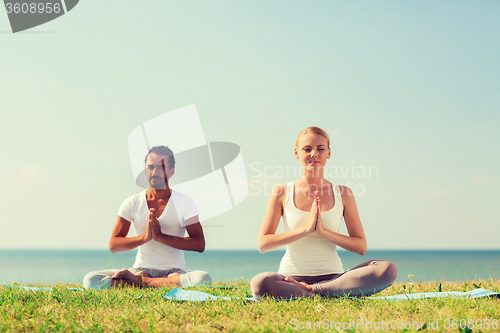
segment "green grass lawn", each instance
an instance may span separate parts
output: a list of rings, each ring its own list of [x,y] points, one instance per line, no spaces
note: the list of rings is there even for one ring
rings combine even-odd
[[[168,331],[205,332],[278,332],[312,331],[349,332],[375,332],[397,331],[416,332],[425,325],[423,331],[436,332],[500,332],[500,299],[494,298],[460,299],[456,298],[441,298],[405,301],[340,299],[305,299],[283,302],[268,299],[261,302],[250,302],[242,300],[198,302],[180,302],[167,300],[162,297],[172,288],[150,289],[135,289],[131,288],[97,291],[70,291],[68,287],[82,287],[77,284],[56,285],[52,291],[27,291],[15,288],[0,287],[0,332],[49,331],[80,332],[158,332]],[[479,287],[500,292],[500,281],[489,281],[396,283],[378,295],[389,295],[413,292],[442,291],[467,291]],[[217,286],[233,286],[237,289],[220,289],[200,287],[195,289],[217,295],[236,297],[251,297],[248,281],[233,281],[228,283],[216,283]],[[461,323],[463,328],[466,322],[469,327],[463,330],[459,328]],[[389,322],[393,329],[388,329]]]

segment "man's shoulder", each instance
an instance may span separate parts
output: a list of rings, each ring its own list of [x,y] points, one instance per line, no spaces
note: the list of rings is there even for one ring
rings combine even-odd
[[[123,200],[123,201],[118,210],[118,215],[124,218],[129,221],[133,221],[134,217],[140,206],[140,199],[142,194],[143,196],[144,192],[143,190],[143,192],[132,195]]]
[[[134,204],[138,203],[141,197],[144,196],[144,192],[146,191],[141,191],[141,192],[134,194],[128,197],[123,200],[123,204],[127,204],[126,203],[130,204]]]
[[[171,189],[171,194],[175,199],[173,200],[183,200],[187,199],[188,200],[192,200],[192,198],[188,195],[173,189]]]
[[[191,207],[195,206],[194,200],[188,195],[173,189],[172,188],[172,193],[171,197],[175,205],[180,205],[180,207]]]
[[[177,213],[180,221],[184,221],[198,214],[198,210],[196,205],[193,199],[188,195],[177,191],[172,189],[171,199],[176,207]]]

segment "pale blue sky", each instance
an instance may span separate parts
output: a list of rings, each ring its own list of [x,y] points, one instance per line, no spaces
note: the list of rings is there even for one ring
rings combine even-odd
[[[322,1],[254,1],[246,3],[231,1],[83,1],[61,18],[22,33],[12,34],[5,11],[0,10],[0,206],[2,210],[0,248],[106,248],[121,200],[141,190],[134,183],[128,155],[127,140],[130,131],[154,116],[195,103],[208,141],[230,141],[241,146],[250,182],[276,184],[291,181],[293,176],[254,177],[267,165],[274,171],[299,164],[293,157],[295,136],[304,128],[313,124],[328,130],[333,140],[329,168],[376,167],[379,176],[329,178],[336,183],[362,186],[364,193],[356,196],[370,249],[498,248],[499,223],[500,117],[500,4],[495,1],[382,1],[360,2]],[[253,249],[268,199],[251,188],[248,198],[232,210],[206,221],[207,249]]]

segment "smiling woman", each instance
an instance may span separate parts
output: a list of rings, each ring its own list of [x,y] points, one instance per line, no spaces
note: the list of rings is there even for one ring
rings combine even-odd
[[[261,253],[273,250],[286,245],[286,252],[282,259],[278,273],[268,272],[259,274],[252,279],[251,286],[254,297],[268,296],[287,299],[292,297],[320,295],[326,297],[333,297],[348,294],[352,296],[370,295],[388,287],[395,281],[397,274],[396,265],[390,261],[378,260],[369,260],[344,273],[340,258],[335,247],[339,246],[349,251],[362,255],[366,254],[367,246],[366,240],[352,191],[348,187],[334,184],[324,178],[324,169],[327,161],[331,156],[329,135],[319,127],[309,127],[298,134],[294,155],[300,161],[304,175],[296,181],[275,187],[271,195],[260,231],[258,241],[258,248]],[[343,216],[349,236],[338,233]],[[283,218],[284,232],[275,234],[281,217]]]

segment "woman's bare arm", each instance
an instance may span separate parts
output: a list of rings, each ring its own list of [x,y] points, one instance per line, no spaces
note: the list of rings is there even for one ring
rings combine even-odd
[[[321,213],[318,219],[318,227],[316,232],[335,244],[349,251],[363,255],[366,253],[367,248],[367,244],[363,228],[359,216],[356,203],[352,192],[348,187],[342,186],[341,188],[342,198],[344,209],[344,218],[349,236],[346,236],[336,232],[324,228],[321,218]]]
[[[286,189],[287,185],[285,184],[274,188],[269,200],[266,211],[259,234],[258,241],[258,248],[261,253],[264,253],[294,242],[314,232],[316,225],[318,211],[314,204],[312,206],[308,221],[304,227],[277,234],[276,233],[283,211],[284,201],[286,197]]]

